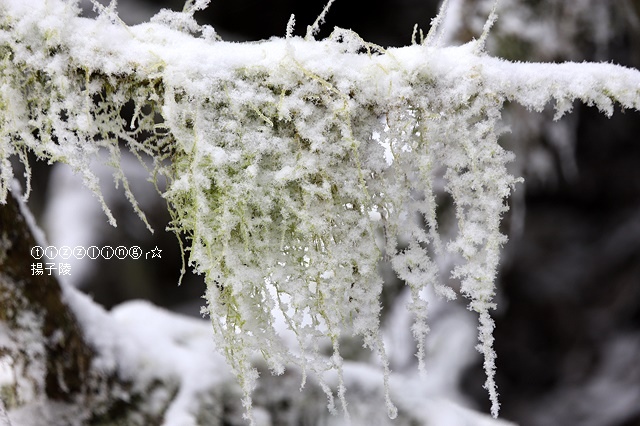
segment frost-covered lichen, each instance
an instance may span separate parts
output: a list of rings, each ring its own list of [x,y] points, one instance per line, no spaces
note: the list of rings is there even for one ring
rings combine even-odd
[[[500,248],[506,240],[499,225],[516,180],[505,168],[512,156],[499,145],[501,110],[507,100],[538,110],[555,99],[559,118],[578,98],[611,114],[613,101],[637,110],[640,99],[640,72],[606,64],[533,64],[511,63],[487,57],[478,41],[458,48],[436,48],[439,37],[434,31],[421,44],[391,49],[370,45],[348,30],[336,29],[330,38],[320,41],[290,37],[257,43],[236,44],[217,41],[213,29],[197,27],[190,14],[207,2],[198,2],[182,15],[165,11],[151,23],[128,28],[106,8],[97,20],[78,18],[76,3],[54,0],[24,6],[20,0],[9,0],[0,5],[0,200],[4,200],[13,173],[8,159],[16,154],[24,164],[28,150],[51,162],[68,162],[102,201],[97,180],[88,163],[101,149],[110,153],[116,184],[121,181],[140,215],[118,162],[122,145],[155,161],[152,175],[162,174],[170,180],[164,195],[173,215],[172,228],[183,236],[189,264],[205,276],[207,308],[218,344],[243,387],[247,409],[258,373],[251,364],[254,353],[260,351],[274,373],[280,374],[289,363],[315,375],[328,395],[330,409],[334,408],[333,393],[322,377],[328,370],[338,371],[338,397],[346,411],[340,338],[356,334],[381,358],[387,388],[389,369],[379,330],[381,279],[377,265],[384,258],[411,289],[410,311],[416,316],[413,330],[420,360],[424,355],[428,312],[422,289],[432,284],[444,297],[453,298],[457,292],[445,285],[437,259],[454,254],[460,261],[451,272],[479,318],[479,350],[483,352],[493,415],[498,413],[491,315]],[[455,205],[457,224],[453,234],[440,233],[436,190],[442,180]],[[282,320],[299,345],[297,351],[289,351],[276,324]],[[395,408],[387,396],[389,416],[395,416]]]

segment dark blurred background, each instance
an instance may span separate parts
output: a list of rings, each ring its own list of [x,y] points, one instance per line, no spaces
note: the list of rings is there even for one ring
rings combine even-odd
[[[553,109],[537,114],[509,105],[504,116],[514,132],[503,141],[519,157],[512,169],[527,181],[514,193],[512,211],[505,221],[505,231],[509,234],[500,274],[496,321],[497,379],[502,407],[501,416],[525,426],[569,425],[640,426],[640,112],[618,110],[610,120],[592,108],[576,104],[573,112],[559,123],[552,123]],[[501,2],[500,16],[487,47],[493,55],[524,61],[604,60],[640,69],[640,0],[603,1],[513,0]],[[75,225],[89,229],[93,245],[140,245],[145,251],[157,246],[163,250],[162,260],[150,262],[95,262],[74,283],[108,308],[131,298],[144,298],[183,313],[198,315],[204,288],[202,278],[187,274],[182,287],[176,285],[181,266],[178,243],[172,233],[163,231],[169,220],[164,203],[148,182],[134,183],[134,194],[142,194],[141,204],[156,232],[151,237],[120,195],[107,198],[121,226],[110,230],[98,208],[97,220]],[[366,40],[386,47],[410,44],[414,23],[426,32],[439,4],[429,0],[336,0],[318,37],[326,37],[334,26],[353,29]],[[200,24],[210,23],[225,40],[247,41],[283,36],[291,13],[296,15],[295,35],[303,35],[324,7],[324,1],[214,0],[208,9],[195,15]],[[64,213],[50,206],[76,188],[65,172],[35,165],[39,169],[30,205],[45,225],[55,223]],[[446,38],[450,44],[461,44],[478,35],[491,4],[486,1],[450,1],[459,11]],[[144,21],[163,8],[182,9],[182,2],[162,1],[120,0],[118,7],[121,16],[129,25]],[[460,388],[484,410],[488,411],[482,368],[479,360],[463,377]],[[48,200],[37,188],[52,187]]]

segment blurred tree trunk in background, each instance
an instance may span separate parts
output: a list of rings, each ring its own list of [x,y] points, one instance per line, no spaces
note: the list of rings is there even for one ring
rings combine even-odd
[[[42,275],[33,275],[32,266],[39,262],[41,267],[46,267],[46,258],[35,260],[31,254],[32,248],[38,245],[21,211],[18,203],[13,196],[8,196],[6,205],[0,205],[0,330],[11,343],[10,345],[0,345],[0,359],[7,354],[17,363],[25,363],[19,368],[14,364],[16,371],[31,371],[30,364],[40,364],[45,368],[46,374],[43,383],[37,377],[29,377],[33,382],[34,391],[43,393],[52,400],[69,401],[77,397],[86,387],[90,366],[94,353],[92,349],[86,345],[76,319],[63,300],[62,290],[54,275],[49,275],[45,269]]]

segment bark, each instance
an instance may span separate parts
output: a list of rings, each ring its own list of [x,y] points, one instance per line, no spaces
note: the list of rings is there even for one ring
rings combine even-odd
[[[40,323],[41,330],[29,330],[42,335],[44,344],[44,363],[46,370],[42,391],[48,399],[69,402],[87,390],[85,385],[94,352],[86,343],[76,319],[63,300],[61,287],[54,275],[32,275],[31,264],[44,261],[34,259],[31,255],[31,249],[38,245],[28,224],[21,212],[18,202],[14,197],[9,196],[5,205],[0,205],[0,320],[8,329],[10,338],[16,345],[12,348],[0,346],[0,356],[7,355],[12,358],[23,356],[31,363],[37,360],[29,360],[29,354],[21,353],[24,349],[20,341],[25,334],[23,329]],[[25,325],[23,319],[26,313],[30,313],[38,320]]]

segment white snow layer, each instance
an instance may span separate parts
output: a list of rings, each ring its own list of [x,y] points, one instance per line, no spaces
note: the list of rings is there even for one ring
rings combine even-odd
[[[475,53],[475,43],[456,47],[434,48],[422,45],[386,49],[382,55],[367,55],[337,51],[334,40],[305,40],[297,37],[252,43],[239,43],[199,39],[157,23],[144,23],[131,27],[104,19],[93,20],[75,17],[73,11],[59,11],[70,6],[62,1],[35,3],[18,0],[5,0],[4,8],[10,10],[12,16],[26,26],[34,22],[64,43],[70,50],[70,56],[90,70],[101,70],[107,74],[147,73],[151,77],[156,76],[160,68],[166,83],[173,87],[184,87],[188,93],[212,94],[216,81],[228,79],[235,70],[250,68],[276,70],[286,57],[294,58],[297,63],[321,76],[332,75],[333,79],[346,85],[358,81],[370,81],[376,84],[358,85],[359,97],[371,99],[396,99],[402,96],[402,92],[411,90],[412,81],[417,75],[430,76],[439,81],[459,82],[451,95],[452,100],[473,92],[470,87],[480,83],[500,96],[540,111],[551,97],[557,101],[560,112],[566,112],[575,98],[594,104],[607,113],[612,113],[612,96],[625,108],[637,108],[640,101],[640,76],[637,71],[606,63],[565,63],[559,64],[515,63]],[[50,72],[66,64],[50,63],[48,67]],[[32,63],[42,58],[17,58]]]

